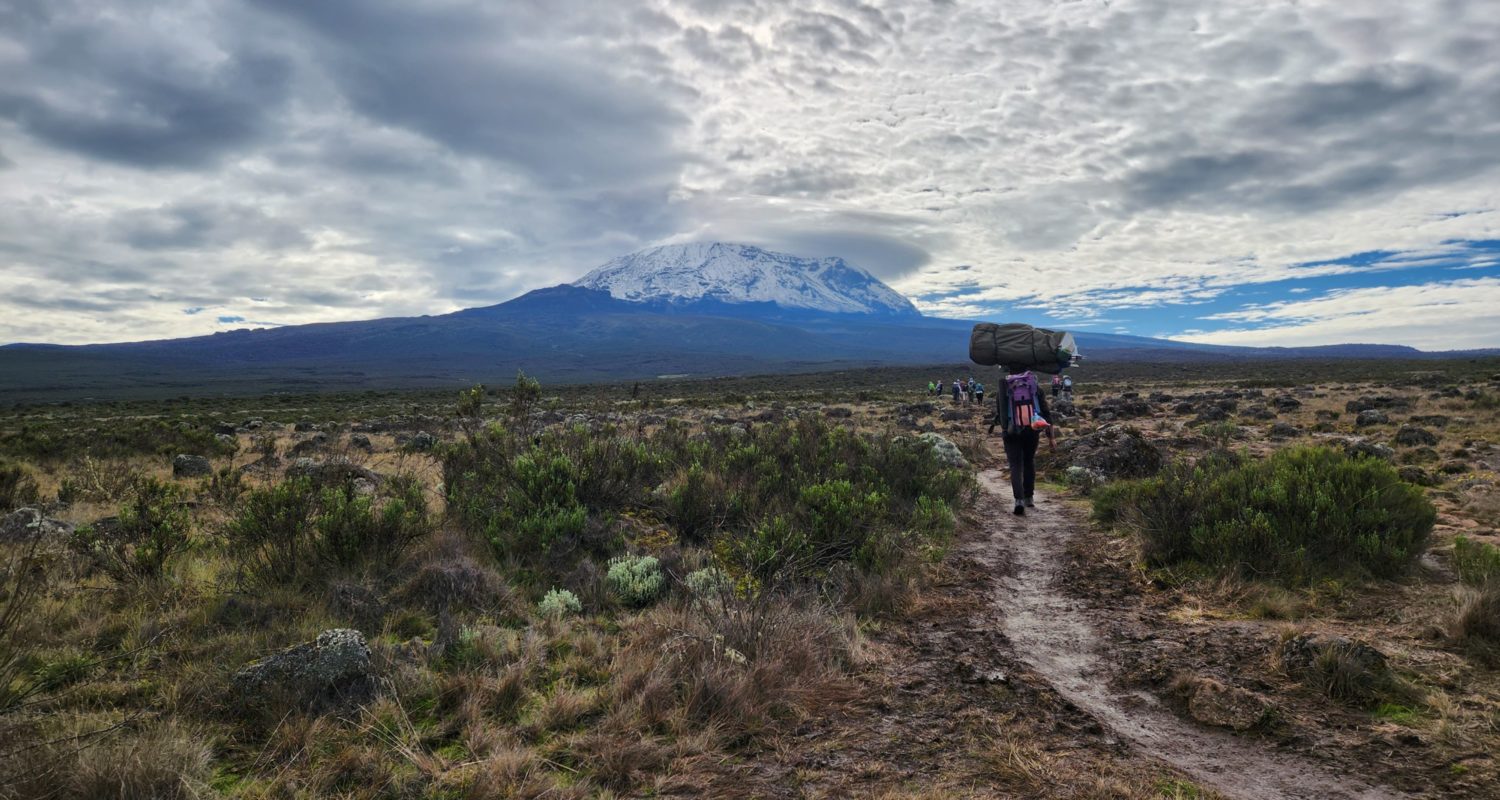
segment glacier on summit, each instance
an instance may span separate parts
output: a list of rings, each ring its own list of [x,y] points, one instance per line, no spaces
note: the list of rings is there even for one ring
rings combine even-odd
[[[769,251],[749,245],[721,243],[692,243],[660,246],[616,258],[586,274],[572,285],[608,293],[616,299],[638,302],[689,303],[712,299],[724,303],[771,303],[781,307],[834,313],[921,316],[913,304],[905,297],[865,271],[835,257],[813,259]]]

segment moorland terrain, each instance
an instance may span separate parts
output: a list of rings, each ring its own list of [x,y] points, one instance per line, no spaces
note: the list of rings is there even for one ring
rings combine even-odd
[[[1056,797],[1061,798],[1496,797],[1500,762],[1500,359],[1088,364],[1073,402],[1057,406],[1058,448],[1042,453],[1043,492],[1034,514],[1011,516],[997,438],[985,436],[986,409],[925,395],[926,381],[970,374],[961,364],[784,376],[557,387],[526,380],[488,389],[9,404],[0,423],[0,797]]]

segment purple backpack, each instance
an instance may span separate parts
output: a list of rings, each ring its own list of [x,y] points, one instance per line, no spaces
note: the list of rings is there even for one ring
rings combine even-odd
[[[1030,427],[1036,415],[1036,398],[1039,392],[1039,388],[1036,378],[1030,371],[1006,377],[1006,390],[1011,402],[1011,416],[1007,428],[1008,432],[1014,433]]]

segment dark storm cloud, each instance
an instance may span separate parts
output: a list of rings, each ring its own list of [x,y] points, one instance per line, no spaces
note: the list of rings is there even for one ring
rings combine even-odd
[[[249,49],[233,52],[214,66],[176,61],[155,51],[163,38],[133,27],[130,16],[71,13],[66,3],[49,6],[39,4],[10,18],[24,29],[29,59],[21,71],[0,90],[0,116],[12,120],[26,133],[50,145],[91,158],[140,167],[202,167],[268,134],[269,120],[287,96],[290,67],[285,59],[273,53]]]
[[[684,118],[642,87],[625,84],[603,61],[593,62],[583,53],[558,52],[559,42],[538,48],[505,22],[474,13],[418,10],[408,4],[341,1],[254,0],[255,6],[284,15],[319,38],[313,50],[328,67],[352,105],[373,120],[415,131],[458,151],[499,160],[549,186],[605,186],[643,179],[670,180],[683,161],[671,138]]]

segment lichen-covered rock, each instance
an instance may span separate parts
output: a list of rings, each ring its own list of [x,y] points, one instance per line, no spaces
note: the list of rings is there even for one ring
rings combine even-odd
[[[1429,487],[1436,485],[1438,482],[1427,470],[1421,467],[1412,465],[1403,466],[1398,469],[1398,474],[1401,479],[1418,486]]]
[[[0,542],[14,542],[29,541],[36,538],[47,539],[56,539],[65,537],[71,534],[74,528],[71,524],[47,517],[38,509],[29,507],[21,507],[7,514],[0,515]]]
[[[173,478],[184,478],[205,477],[212,473],[212,464],[206,457],[188,454],[179,454],[173,458]]]
[[[1161,469],[1163,458],[1160,448],[1148,441],[1138,430],[1122,425],[1108,425],[1084,436],[1071,439],[1060,444],[1058,448],[1068,465],[1077,466],[1103,478],[1137,478],[1151,476]]]
[[[1361,456],[1390,461],[1395,457],[1395,451],[1388,446],[1364,440],[1348,443],[1345,448],[1346,454],[1352,457]]]
[[[1279,657],[1282,668],[1290,677],[1303,678],[1319,669],[1320,661],[1335,657],[1376,678],[1388,676],[1390,672],[1386,657],[1382,652],[1367,644],[1340,636],[1323,634],[1299,634],[1284,641],[1279,651]]]
[[[1438,444],[1440,438],[1430,431],[1414,425],[1405,425],[1400,428],[1395,437],[1395,441],[1398,445],[1409,446],[1434,446]]]
[[[1276,398],[1273,402],[1276,409],[1283,412],[1296,410],[1302,406],[1302,402],[1295,397],[1283,395]]]
[[[376,680],[369,648],[362,633],[352,629],[332,629],[320,633],[314,641],[302,643],[246,666],[232,676],[231,685],[234,696],[242,706],[253,708],[290,706],[313,713],[349,710],[373,699],[376,689]]]
[[[921,434],[919,438],[930,445],[939,462],[947,466],[967,469],[968,463],[959,448],[951,441],[940,434],[933,432]]]
[[[1236,687],[1229,686],[1208,678],[1198,678],[1191,681],[1187,693],[1187,711],[1193,719],[1203,724],[1240,731],[1246,731],[1256,726],[1264,719],[1269,708],[1268,702],[1258,694]]]
[[[1284,422],[1277,422],[1270,426],[1267,433],[1268,438],[1273,439],[1283,439],[1294,438],[1301,435],[1301,430],[1295,426]]]
[[[1387,424],[1390,422],[1389,415],[1383,411],[1376,409],[1367,409],[1358,412],[1355,422],[1356,427],[1365,427],[1380,424]]]

